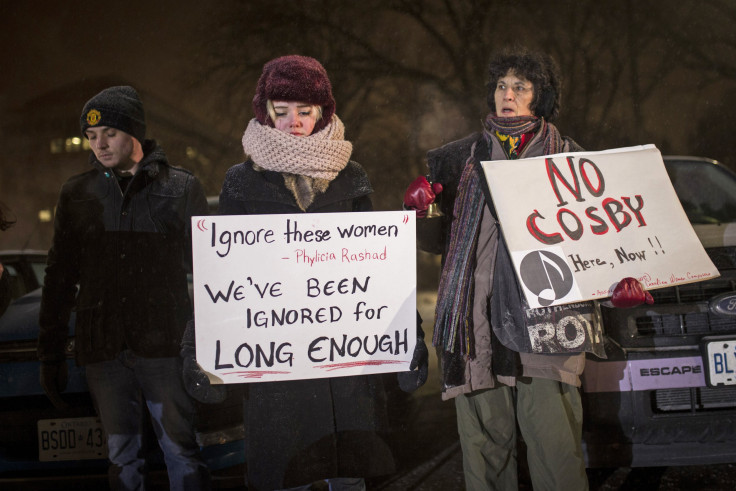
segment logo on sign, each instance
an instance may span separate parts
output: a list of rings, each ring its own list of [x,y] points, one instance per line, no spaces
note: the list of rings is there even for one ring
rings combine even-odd
[[[564,259],[556,254],[548,251],[533,251],[524,256],[519,265],[519,275],[525,287],[536,296],[540,306],[549,306],[555,301],[564,297],[571,291],[574,282],[572,272]]]

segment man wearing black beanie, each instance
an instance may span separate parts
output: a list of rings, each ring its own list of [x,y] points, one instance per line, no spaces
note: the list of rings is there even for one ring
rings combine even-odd
[[[69,331],[70,310],[76,308],[75,343],[76,363],[85,367],[88,385],[108,438],[111,489],[144,489],[146,478],[142,447],[143,404],[147,405],[157,437],[165,457],[171,489],[209,489],[209,475],[196,442],[193,426],[194,406],[183,385],[179,350],[183,331],[192,314],[186,274],[191,268],[191,216],[208,214],[206,200],[201,184],[190,172],[170,166],[163,151],[154,140],[145,140],[146,127],[143,106],[137,92],[129,85],[105,89],[85,104],[80,120],[82,133],[89,141],[92,152],[89,160],[93,169],[70,178],[62,188],[56,211],[53,243],[49,253],[41,305],[38,353],[41,363],[41,383],[50,400],[59,408],[67,404],[60,395],[66,385],[67,368],[64,349]]]

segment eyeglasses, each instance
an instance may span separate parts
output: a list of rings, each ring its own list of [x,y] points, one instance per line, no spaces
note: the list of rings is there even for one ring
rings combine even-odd
[[[517,96],[521,96],[526,94],[533,90],[533,88],[525,86],[521,84],[517,84],[510,87],[514,93]],[[509,86],[503,83],[499,83],[496,87],[496,92],[506,92]]]

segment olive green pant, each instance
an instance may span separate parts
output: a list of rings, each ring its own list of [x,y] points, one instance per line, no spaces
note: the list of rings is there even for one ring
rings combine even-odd
[[[463,468],[467,490],[518,490],[516,446],[516,422],[527,446],[527,458],[534,491],[551,490],[580,491],[588,489],[588,485],[581,445],[582,431],[582,407],[579,391],[576,387],[552,380],[537,378],[518,379],[515,389],[505,386],[455,397],[459,435],[463,454]]]

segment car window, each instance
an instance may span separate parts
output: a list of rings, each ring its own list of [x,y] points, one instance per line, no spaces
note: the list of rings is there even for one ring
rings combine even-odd
[[[32,262],[31,264],[34,275],[37,280],[39,285],[43,286],[45,272],[46,262]]]
[[[691,223],[696,224],[707,224],[736,222],[736,175],[721,166],[706,162],[688,161],[667,161],[666,168],[674,188]]]
[[[214,215],[218,214],[219,198],[220,197],[216,195],[214,196],[207,196],[208,211],[210,215]]]
[[[8,273],[10,277],[10,286],[11,298],[14,300],[27,293],[27,290],[25,284],[19,276],[19,271],[14,265],[7,263],[3,263],[3,267]]]

